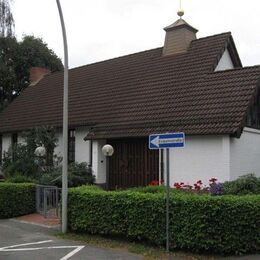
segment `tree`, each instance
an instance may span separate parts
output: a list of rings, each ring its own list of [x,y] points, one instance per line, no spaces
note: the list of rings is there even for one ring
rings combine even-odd
[[[14,35],[14,25],[15,25],[12,13],[10,7],[9,1],[7,0],[0,0],[0,37],[13,37]]]
[[[47,44],[43,42],[42,38],[37,38],[33,36],[26,36],[19,42],[13,37],[0,37],[0,111],[25,89],[29,84],[29,71],[30,67],[38,66],[48,68],[53,72],[63,70],[63,66],[61,61],[56,54],[52,50],[48,48]]]
[[[15,69],[16,65],[15,64],[15,59],[17,51],[18,45],[18,44],[15,38],[11,37],[0,37],[0,111],[12,100],[14,96],[14,92],[12,92],[16,89],[17,83],[17,79]]]
[[[33,36],[25,36],[19,44],[17,51],[17,55],[15,65],[15,75],[16,73],[18,83],[15,90],[17,96],[24,89],[29,85],[29,69],[32,67],[44,67],[50,69],[51,72],[59,71],[63,70],[63,66],[60,58],[55,54],[53,50],[49,49],[47,44],[40,38],[36,38]]]

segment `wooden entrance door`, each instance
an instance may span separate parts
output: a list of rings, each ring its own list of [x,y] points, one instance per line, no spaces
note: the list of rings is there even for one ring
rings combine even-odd
[[[113,156],[109,158],[109,170],[108,185],[109,189],[124,188],[141,186],[145,186],[149,184],[152,180],[158,180],[159,168],[159,154],[158,150],[149,150],[148,145],[148,140],[144,139],[122,139],[120,140],[111,140],[107,142],[114,147],[114,152]]]

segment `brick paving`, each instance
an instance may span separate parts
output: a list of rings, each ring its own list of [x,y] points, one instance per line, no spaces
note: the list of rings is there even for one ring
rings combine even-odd
[[[43,216],[37,213],[33,213],[35,214],[31,214],[15,218],[16,220],[28,223],[36,224],[51,227],[55,227],[60,225],[60,219],[56,217],[46,218]]]

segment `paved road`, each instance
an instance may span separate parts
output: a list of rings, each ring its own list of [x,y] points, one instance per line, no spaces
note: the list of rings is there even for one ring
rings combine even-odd
[[[0,260],[69,260],[93,260],[137,260],[144,259],[140,256],[121,251],[106,249],[90,246],[80,242],[67,240],[58,239],[50,234],[53,233],[47,228],[19,222],[12,220],[0,220]],[[218,257],[194,256],[187,254],[188,255],[172,256],[168,259],[177,260],[189,260],[193,259],[208,260],[260,260],[260,255],[254,255],[238,257]]]
[[[107,249],[98,248],[93,246],[89,246],[80,242],[58,239],[50,234],[50,229],[29,224],[20,223],[12,220],[0,220],[0,260],[65,260],[69,259],[74,260],[104,260],[114,259],[117,260],[125,259],[134,260],[142,259],[142,257],[124,252]]]

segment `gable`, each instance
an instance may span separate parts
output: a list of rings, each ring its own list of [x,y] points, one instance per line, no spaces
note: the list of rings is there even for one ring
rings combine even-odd
[[[225,49],[225,50],[215,69],[215,71],[220,71],[224,70],[233,69],[234,67],[234,65],[229,52],[228,49]]]

